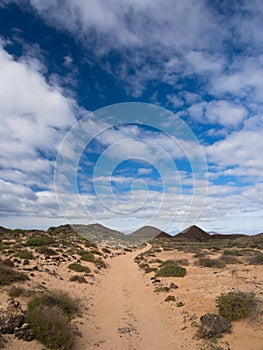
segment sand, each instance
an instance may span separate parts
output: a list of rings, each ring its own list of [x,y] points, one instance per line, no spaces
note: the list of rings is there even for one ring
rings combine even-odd
[[[194,265],[193,254],[174,251],[157,253],[156,257],[162,259],[187,258],[191,264],[187,267],[187,275],[182,278],[161,278],[161,285],[168,287],[172,281],[179,287],[167,293],[163,292],[157,293],[151,279],[154,273],[147,274],[134,262],[134,258],[139,254],[149,249],[150,245],[142,249],[107,259],[107,269],[101,270],[88,279],[89,284],[80,284],[69,281],[70,275],[75,274],[69,271],[66,262],[59,265],[47,264],[48,269],[56,274],[34,271],[35,277],[22,286],[30,288],[39,288],[40,284],[46,290],[61,289],[79,300],[82,315],[75,318],[72,322],[76,325],[82,336],[76,336],[75,350],[99,349],[104,350],[178,350],[222,349],[241,350],[263,350],[263,327],[262,318],[255,323],[245,320],[241,322],[234,322],[232,333],[227,334],[214,345],[196,337],[197,325],[201,316],[208,312],[216,312],[215,299],[220,293],[238,289],[246,291],[253,291],[261,296],[263,289],[263,275],[262,266],[229,265],[223,269],[202,268]],[[5,349],[12,350],[39,350],[45,347],[35,340],[29,343],[15,339],[11,334]],[[8,298],[6,287],[1,289],[1,299],[4,303]],[[175,296],[175,302],[164,302],[168,295]],[[19,297],[20,302],[25,306],[28,299]],[[177,302],[183,302],[183,307],[177,307]],[[83,263],[87,266],[93,266],[89,263]]]

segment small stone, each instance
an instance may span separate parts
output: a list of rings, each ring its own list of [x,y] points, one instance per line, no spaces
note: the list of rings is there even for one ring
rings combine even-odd
[[[179,288],[175,283],[171,282],[170,287],[170,289],[178,289]]]
[[[184,303],[180,301],[181,302],[177,302],[176,306],[179,307],[181,307],[185,305]]]

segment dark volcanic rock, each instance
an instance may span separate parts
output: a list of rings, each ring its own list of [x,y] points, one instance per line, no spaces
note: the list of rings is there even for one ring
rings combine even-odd
[[[199,329],[200,335],[205,338],[209,338],[221,336],[223,333],[230,332],[231,328],[231,326],[230,322],[220,315],[207,313],[203,316],[201,316],[200,321],[201,323]]]
[[[2,333],[5,334],[13,334],[16,327],[21,327],[24,321],[25,317],[23,314],[18,314],[16,315],[12,315],[8,316],[5,318],[0,320],[1,325],[0,328]]]
[[[175,301],[176,300],[174,296],[173,295],[169,295],[168,297],[167,295],[167,299],[166,297],[165,302]]]
[[[14,331],[15,337],[16,337],[25,341],[32,341],[34,338],[35,337],[34,334],[31,329],[30,325],[24,323],[21,328],[16,328]]]

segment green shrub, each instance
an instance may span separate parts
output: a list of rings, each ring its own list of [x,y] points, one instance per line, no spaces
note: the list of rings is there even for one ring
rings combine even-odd
[[[95,254],[93,254],[90,252],[84,252],[86,251],[80,253],[81,257],[80,260],[90,262],[95,263],[96,259],[94,255]]]
[[[256,305],[255,294],[251,292],[247,292],[235,291],[236,292],[223,293],[216,298],[216,306],[218,307],[220,315],[224,317],[230,321],[236,321],[247,317],[251,315]]]
[[[81,283],[88,283],[84,276],[80,275],[74,275],[70,277],[70,281],[72,282],[76,282],[74,281]]]
[[[101,256],[103,255],[101,252],[96,249],[94,249],[89,252],[92,254],[93,254]]]
[[[18,271],[15,270],[8,266],[2,265],[0,265],[0,285],[7,285],[13,283],[13,282],[24,281],[28,279],[27,275],[22,272]]]
[[[218,259],[204,258],[200,258],[199,260],[199,264],[204,267],[219,268],[224,268],[225,266],[225,264],[222,260]]]
[[[35,296],[28,304],[28,309],[33,309],[39,306],[43,306],[43,305],[48,307],[55,306],[59,308],[63,313],[64,314],[70,317],[77,311],[77,304],[75,300],[68,296],[65,292],[61,291],[52,291],[51,293],[47,293],[42,295]]]
[[[43,254],[46,256],[52,256],[57,255],[56,251],[52,249],[47,247],[48,246],[42,246],[38,248],[37,251],[38,253]]]
[[[89,248],[90,247],[97,248],[97,244],[94,243],[86,239],[85,238],[84,245],[85,243],[85,247]]]
[[[29,306],[26,315],[26,322],[30,324],[37,340],[44,344],[48,348],[56,350],[69,350],[73,349],[74,339],[72,327],[69,322],[69,318],[62,312],[60,308],[54,305],[50,306],[43,305],[33,306]]]
[[[155,272],[159,269],[155,268],[149,267],[145,269],[145,273]]]
[[[102,251],[106,254],[110,254],[111,252],[109,249],[104,247],[103,249],[102,247]]]
[[[18,229],[13,229],[12,232],[15,233],[22,233],[26,232],[22,229],[16,228]]]
[[[240,250],[234,249],[236,250],[225,250],[223,251],[223,255],[238,256],[242,256],[242,254]]]
[[[22,250],[18,252],[15,255],[15,257],[19,257],[21,259],[31,260],[35,258],[34,257],[30,251],[26,250]]]
[[[77,263],[73,263],[68,266],[69,269],[74,271],[77,272],[81,272],[90,273],[91,271],[89,267],[84,266]]]
[[[168,260],[162,263],[160,268],[155,274],[156,277],[184,277],[186,274],[186,269],[183,267],[179,266],[176,262],[171,260]]]
[[[46,246],[55,242],[54,239],[48,236],[43,235],[41,236],[37,236],[29,238],[26,243],[28,247],[29,246],[34,246],[38,247],[42,246]]]

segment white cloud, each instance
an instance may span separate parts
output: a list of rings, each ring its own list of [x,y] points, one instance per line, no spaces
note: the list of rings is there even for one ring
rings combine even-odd
[[[1,120],[0,143],[0,165],[3,169],[1,173],[1,205],[7,209],[4,210],[19,214],[39,215],[40,211],[45,216],[45,208],[40,209],[39,195],[31,188],[40,188],[53,189],[53,170],[57,149],[67,129],[75,122],[74,109],[76,105],[73,100],[62,95],[60,87],[49,85],[39,70],[43,66],[36,64],[36,59],[32,60],[28,57],[23,57],[18,62],[0,46],[0,112]]]
[[[217,124],[229,127],[238,127],[244,120],[248,114],[247,110],[241,105],[238,105],[232,102],[225,100],[215,100],[208,102],[201,102],[197,104],[192,105],[188,110],[190,116],[202,123],[206,123]]]

